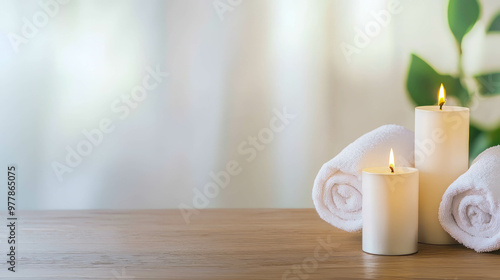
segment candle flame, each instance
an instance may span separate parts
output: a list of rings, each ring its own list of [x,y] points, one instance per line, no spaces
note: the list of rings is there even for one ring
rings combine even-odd
[[[394,173],[394,155],[393,150],[391,147],[390,153],[389,164],[389,168],[391,169],[391,173]]]
[[[441,84],[438,97],[438,105],[440,106],[440,110],[442,110],[442,108],[446,101],[446,92],[444,87],[442,83]]]

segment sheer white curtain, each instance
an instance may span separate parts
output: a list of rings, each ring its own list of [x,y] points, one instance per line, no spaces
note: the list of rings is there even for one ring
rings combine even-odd
[[[453,72],[457,64],[453,41],[446,24],[446,2],[400,2],[401,13],[392,15],[389,24],[347,60],[341,49],[342,43],[352,44],[358,28],[363,29],[377,11],[387,9],[388,1],[246,1],[191,1],[73,1],[60,5],[57,13],[15,52],[9,34],[22,34],[25,22],[44,9],[35,1],[2,1],[0,7],[6,16],[0,17],[1,105],[1,157],[4,164],[16,163],[19,167],[19,200],[22,208],[29,209],[136,208],[176,208],[181,204],[190,207],[207,185],[216,182],[211,174],[226,170],[228,164],[237,163],[240,170],[222,190],[207,195],[204,207],[312,207],[311,194],[313,180],[321,165],[362,134],[384,123],[398,123],[413,129],[413,106],[405,94],[405,77],[411,52],[417,52],[443,72]],[[67,148],[76,149],[86,138],[82,131],[97,129],[103,119],[109,119],[114,127],[71,172],[64,173],[62,183],[54,170],[54,162],[66,164]],[[125,100],[149,73],[147,69],[157,69],[169,74],[123,117],[112,105],[125,105]],[[483,52],[471,52],[470,65],[480,69],[489,59],[482,57]],[[294,115],[278,130],[272,130],[277,112]]]

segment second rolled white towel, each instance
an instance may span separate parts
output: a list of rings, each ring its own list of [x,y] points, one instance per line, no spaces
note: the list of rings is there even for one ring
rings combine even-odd
[[[455,239],[467,247],[473,249],[478,252],[487,252],[500,249],[500,146],[496,146],[488,149],[478,156],[468,171],[461,176],[449,186],[444,195],[440,206],[439,213],[440,222],[444,229]]]
[[[316,178],[313,187],[312,198],[316,209],[321,218],[337,228],[350,232],[359,231],[362,227],[362,198],[361,181],[362,169],[368,167],[389,166],[389,152],[392,147],[396,157],[396,166],[414,167],[414,133],[406,128],[396,125],[384,125],[362,136],[349,145],[331,160],[323,165]]]

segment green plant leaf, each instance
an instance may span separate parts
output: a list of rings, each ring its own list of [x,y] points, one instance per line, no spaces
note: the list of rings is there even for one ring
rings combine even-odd
[[[470,125],[469,134],[469,142],[471,143],[475,141],[475,140],[483,131],[482,129],[478,127],[471,123]]]
[[[471,161],[476,158],[479,154],[488,148],[495,146],[500,144],[500,127],[493,130],[483,131],[479,128],[478,128],[471,124],[470,129],[471,135],[476,133],[476,136],[471,139],[469,151]]]
[[[448,75],[442,75],[435,70],[426,62],[415,54],[412,54],[407,81],[407,90],[411,98],[417,106],[432,105],[437,104],[437,98],[440,84],[443,83],[448,96],[453,96],[457,98],[462,106],[467,106],[470,99],[469,93],[462,85],[459,79]]]
[[[480,153],[485,149],[488,144],[486,140],[485,139],[485,134],[483,130],[471,123],[470,125],[469,132],[469,158],[471,162]]]
[[[498,13],[494,18],[489,27],[487,31],[488,32],[500,32],[500,13]]]
[[[472,28],[478,19],[479,17],[480,9],[479,4],[477,0],[449,0],[448,9],[448,22],[450,29],[459,45],[461,44],[463,38]]]
[[[500,94],[500,73],[488,73],[490,74],[485,74],[474,76],[477,81],[479,85],[479,90],[481,94],[487,96],[496,95]]]
[[[482,152],[486,149],[490,147],[488,141],[486,133],[482,132],[471,142],[470,141],[469,154],[469,161],[471,162]]]

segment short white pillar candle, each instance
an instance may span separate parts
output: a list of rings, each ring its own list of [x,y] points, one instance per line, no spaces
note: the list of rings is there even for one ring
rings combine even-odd
[[[363,251],[371,254],[384,255],[406,255],[418,252],[418,210],[419,178],[417,169],[408,167],[393,167],[392,170],[388,167],[363,168],[362,181],[362,190],[363,194],[362,205],[362,217],[363,221],[362,242]]]

